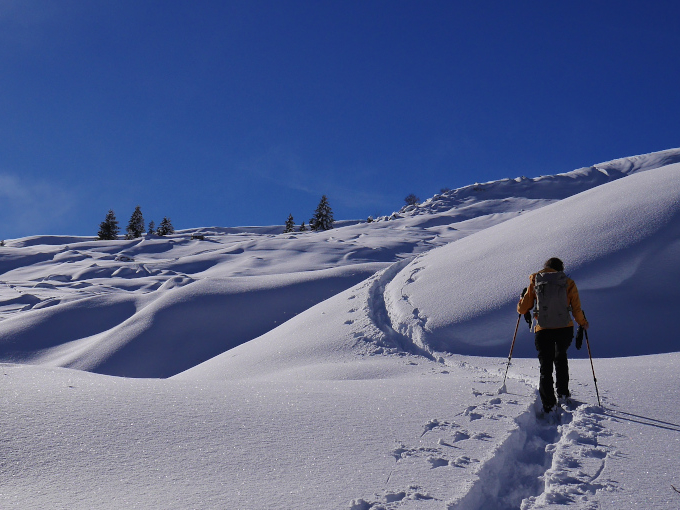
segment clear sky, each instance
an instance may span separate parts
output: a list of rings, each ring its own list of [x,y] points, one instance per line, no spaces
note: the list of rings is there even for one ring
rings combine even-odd
[[[39,234],[94,235],[109,208],[114,210],[123,228],[138,204],[147,221],[169,216],[176,228],[282,224],[291,212],[298,224],[309,219],[322,194],[327,194],[337,220],[388,214],[400,208],[409,192],[424,199],[441,190],[500,178],[558,173],[608,160],[680,146],[680,1],[574,2],[309,0],[305,1],[3,0],[0,4],[0,239]]]

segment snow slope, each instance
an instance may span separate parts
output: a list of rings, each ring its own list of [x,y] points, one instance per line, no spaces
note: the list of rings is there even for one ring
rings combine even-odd
[[[91,509],[280,508],[399,509],[677,508],[680,498],[670,487],[680,485],[680,359],[670,317],[677,304],[679,149],[602,164],[557,176],[502,181],[462,188],[373,223],[349,222],[325,233],[280,234],[280,227],[192,229],[172,236],[102,242],[83,237],[41,236],[10,241],[0,251],[0,421],[0,508]],[[556,421],[536,418],[538,370],[530,336],[522,326],[505,393],[499,393],[516,316],[517,294],[546,257],[560,255],[579,286],[591,326],[590,335],[602,404],[598,407],[591,366],[582,351],[571,350],[571,389],[577,402]]]
[[[553,256],[562,257],[567,272],[576,282],[580,290],[582,305],[593,326],[592,335],[598,337],[598,352],[605,357],[676,351],[674,312],[679,301],[680,259],[680,164],[673,164],[655,170],[633,175],[557,202],[418,257],[400,272],[386,288],[386,299],[393,327],[426,349],[489,355],[503,355],[508,343],[498,332],[512,329],[519,289],[528,286],[528,275],[540,269],[543,261]]]

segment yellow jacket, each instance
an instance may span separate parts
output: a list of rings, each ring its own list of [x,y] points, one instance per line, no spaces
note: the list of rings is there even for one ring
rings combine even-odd
[[[587,321],[581,307],[580,299],[576,285],[572,279],[567,278],[567,296],[573,317],[579,325],[586,326]],[[530,284],[525,294],[518,303],[517,310],[519,314],[524,314],[530,311],[534,306],[536,298],[535,289],[535,278],[537,273],[530,275]],[[557,272],[550,268],[546,268],[538,272]],[[535,325],[535,332],[545,328]],[[568,326],[574,326],[571,320]]]

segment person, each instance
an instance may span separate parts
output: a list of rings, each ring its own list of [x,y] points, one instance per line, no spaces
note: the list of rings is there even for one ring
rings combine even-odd
[[[541,289],[544,281],[554,281],[557,289],[566,287],[566,301],[563,305],[564,296],[554,298],[561,303],[552,309],[559,308],[556,320],[554,310],[552,318],[548,317],[547,306],[540,306],[547,313],[543,313],[538,308],[534,309],[534,318],[539,322],[535,326],[535,346],[537,350],[540,368],[539,392],[544,412],[548,413],[560,402],[568,401],[570,396],[567,350],[571,343],[574,335],[574,324],[569,314],[570,310],[574,320],[586,330],[589,326],[582,309],[577,288],[573,280],[564,274],[564,263],[558,258],[550,258],[544,265],[542,270],[530,276],[530,283],[523,293],[517,307],[518,313],[529,317],[528,313],[533,309],[537,301],[537,281]],[[555,389],[553,385],[553,367],[555,371]],[[559,290],[555,290],[555,295],[559,296]]]

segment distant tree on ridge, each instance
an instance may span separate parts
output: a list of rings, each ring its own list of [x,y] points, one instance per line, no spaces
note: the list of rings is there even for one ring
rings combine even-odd
[[[98,239],[103,240],[113,240],[117,239],[119,231],[118,222],[116,219],[114,211],[110,209],[107,214],[104,221],[100,223],[100,227],[98,233]]]
[[[155,233],[159,236],[162,236],[174,234],[174,228],[171,223],[171,221],[168,217],[164,217]]]
[[[141,237],[145,230],[144,225],[144,221],[140,206],[138,204],[132,214],[126,229],[126,239],[133,239]]]
[[[289,214],[289,216],[285,223],[285,226],[284,233],[287,233],[294,232],[294,229],[295,225],[294,220],[292,214]]]
[[[152,235],[155,234],[155,223],[152,219],[152,221],[150,221],[148,225],[148,229],[147,233],[148,235]]]
[[[407,205],[416,205],[421,202],[420,201],[420,197],[419,199],[415,194],[412,193],[408,195],[404,199]]]
[[[326,195],[323,195],[312,217],[309,222],[310,228],[315,231],[324,230],[329,230],[333,228],[334,219],[333,218],[333,214]]]

